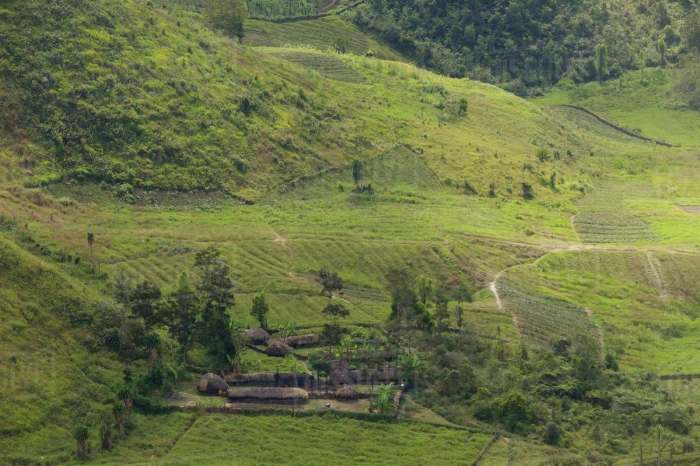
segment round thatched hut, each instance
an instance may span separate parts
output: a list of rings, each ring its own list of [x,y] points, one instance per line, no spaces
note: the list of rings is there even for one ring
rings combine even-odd
[[[228,389],[228,385],[225,380],[221,377],[212,373],[208,373],[202,376],[197,386],[198,392],[211,395],[218,395],[223,393],[225,394]]]
[[[227,395],[229,400],[237,402],[270,403],[303,403],[308,401],[309,396],[307,391],[299,388],[289,387],[235,387],[228,390]]]
[[[263,345],[267,343],[270,337],[269,333],[265,329],[259,328],[245,330],[244,334],[249,343],[256,345]]]
[[[273,340],[268,346],[266,350],[266,354],[270,356],[282,357],[293,352],[293,348],[280,340]]]
[[[336,399],[341,400],[355,400],[359,398],[358,392],[351,386],[347,385],[343,385],[335,391],[335,395]]]

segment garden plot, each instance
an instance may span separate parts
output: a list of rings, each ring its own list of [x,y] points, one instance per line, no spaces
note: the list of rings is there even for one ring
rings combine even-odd
[[[300,51],[285,51],[274,54],[293,63],[318,72],[322,76],[334,80],[353,83],[365,83],[365,77],[353,68],[337,57],[320,53]]]
[[[612,211],[588,212],[584,212],[575,216],[573,223],[575,228],[582,241],[586,243],[634,243],[642,241],[653,241],[658,240],[656,236],[651,230],[648,224],[637,217],[626,213],[617,212]]]
[[[599,330],[593,322],[589,314],[584,308],[562,300],[524,291],[518,288],[508,281],[502,280],[497,283],[498,293],[506,308],[512,312],[514,320],[524,339],[536,344],[551,347],[552,343],[565,338],[571,342],[579,340],[594,341],[597,352],[602,350],[602,337]]]
[[[696,215],[700,215],[700,205],[679,205],[680,208],[687,213]]]

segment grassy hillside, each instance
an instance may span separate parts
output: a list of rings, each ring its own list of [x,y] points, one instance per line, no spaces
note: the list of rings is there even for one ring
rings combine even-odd
[[[109,412],[115,397],[114,389],[121,376],[121,368],[112,357],[101,352],[89,351],[84,345],[87,336],[74,328],[90,315],[90,305],[96,298],[95,291],[72,278],[59,268],[17,246],[4,231],[0,236],[0,312],[2,316],[0,327],[0,371],[2,378],[0,408],[0,462],[8,464],[26,464],[42,458],[47,463],[60,463],[70,459],[74,423],[82,418],[90,418],[94,413]]]
[[[256,20],[251,20],[246,23],[246,33],[245,44],[256,46],[272,46],[276,47],[293,46],[308,46],[324,51],[337,47],[341,47],[347,52],[359,55],[373,54],[379,58],[391,60],[402,60],[401,56],[390,48],[360,30],[351,22],[340,16],[334,15],[311,20],[304,20],[278,23]]]
[[[474,431],[424,425],[409,418],[389,424],[330,417],[203,415],[186,411],[155,416],[141,412],[112,452],[93,452],[92,460],[101,464],[226,462],[256,458],[266,462],[357,463],[471,463],[486,445],[484,464],[501,464],[527,455],[530,462],[630,458],[659,424],[670,430],[673,442],[693,441],[695,418],[677,387],[659,387],[653,377],[697,370],[695,314],[700,194],[691,132],[660,125],[650,136],[684,142],[679,149],[644,142],[590,118],[529,102],[488,84],[439,76],[409,64],[365,56],[368,48],[387,58],[397,58],[337,18],[280,24],[250,22],[250,42],[239,44],[206,27],[201,14],[176,2],[146,3],[72,0],[63,2],[5,2],[0,9],[0,32],[9,45],[0,52],[0,97],[6,117],[0,131],[0,312],[0,369],[16,379],[17,366],[56,370],[53,376],[20,375],[21,385],[2,388],[0,461],[67,463],[74,455],[73,427],[85,411],[93,445],[98,445],[96,416],[112,403],[125,361],[95,345],[89,324],[96,302],[103,300],[119,275],[172,290],[181,271],[196,277],[195,255],[209,246],[218,246],[235,282],[236,303],[227,311],[237,325],[257,326],[250,312],[253,296],[264,291],[270,305],[269,322],[273,328],[320,329],[328,320],[316,275],[323,267],[337,272],[345,282],[343,293],[334,299],[351,309],[344,324],[360,333],[386,322],[392,310],[388,272],[403,268],[448,289],[466,288],[474,299],[463,303],[462,332],[409,333],[404,339],[426,359],[426,383],[416,398],[435,411],[430,418],[470,426]],[[600,391],[579,391],[578,361],[549,351],[561,339],[581,337],[593,345],[596,363],[611,354],[620,370],[604,367]],[[274,360],[251,350],[243,351],[243,366],[254,371],[310,367],[309,352]],[[333,30],[350,39],[350,53],[340,54],[328,50]],[[557,421],[563,431],[559,447],[543,445],[548,423]],[[362,184],[372,185],[372,193],[359,192],[352,176],[352,160],[363,161]],[[634,94],[605,94],[613,113]],[[447,323],[457,327],[456,301],[449,297]],[[508,421],[510,411],[525,412],[526,426]],[[160,328],[166,356],[174,344]],[[207,364],[198,347],[189,362]],[[565,102],[564,94],[552,94],[543,103]],[[638,373],[652,374],[634,391]],[[490,446],[494,430],[505,435]],[[474,384],[474,392],[453,394]]]
[[[295,51],[291,62],[271,48],[269,53],[237,45],[203,26],[197,13],[176,6],[154,8],[131,1],[118,5],[96,2],[53,5],[56,15],[35,15],[44,4],[30,1],[21,9],[3,6],[3,32],[9,44],[0,64],[9,84],[9,97],[16,102],[13,131],[23,131],[22,144],[35,143],[42,149],[31,151],[26,163],[36,165],[31,184],[40,185],[64,179],[107,183],[126,198],[133,188],[220,191],[255,198],[274,185],[333,166],[349,163],[351,158],[371,158],[399,141],[424,152],[429,166],[442,178],[469,179],[482,194],[491,182],[504,190],[517,191],[521,182],[539,183],[557,169],[567,172],[566,164],[548,164],[544,172],[523,171],[539,149],[580,154],[597,146],[596,140],[573,138],[545,112],[498,89],[474,82],[437,77],[408,65],[352,56],[323,59],[334,65],[321,65],[311,51]],[[340,60],[354,77],[351,82],[323,79],[323,69],[339,69]],[[81,57],[64,67],[56,57]],[[461,99],[466,99],[468,110],[459,116]],[[30,49],[44,50],[43,43],[51,46],[42,53],[29,53]],[[476,170],[488,176],[476,180]],[[38,162],[49,159],[54,167]],[[578,183],[575,173],[567,180]],[[309,74],[307,67],[320,72]]]
[[[605,81],[603,84],[595,83],[580,85],[564,82],[548,93],[535,101],[544,105],[576,104],[586,107],[605,116],[627,128],[637,130],[642,134],[649,137],[664,139],[673,144],[694,147],[700,145],[696,129],[700,123],[700,112],[688,107],[686,97],[675,87],[678,76],[686,72],[683,68],[649,68],[642,72],[638,71],[625,73],[617,79]]]
[[[355,464],[359,461],[366,464],[426,464],[452,464],[473,461],[491,437],[487,434],[416,424],[395,424],[379,422],[370,422],[332,417],[254,416],[188,415],[155,417],[152,421],[144,419],[139,427],[141,440],[125,444],[107,458],[94,464],[137,464],[145,461],[151,464],[191,464],[202,460],[210,464],[230,464],[232,457],[239,464],[281,463],[336,464]],[[160,443],[161,438],[175,433],[180,438],[175,446]],[[212,442],[220,446],[214,454],[208,446]],[[299,438],[314,439],[308,442],[299,442]],[[171,428],[177,432],[168,432]]]

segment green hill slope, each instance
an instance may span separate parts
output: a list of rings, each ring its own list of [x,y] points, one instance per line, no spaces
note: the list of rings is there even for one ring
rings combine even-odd
[[[377,34],[398,50],[423,65],[447,74],[459,76],[467,75],[501,83],[519,93],[528,93],[539,87],[554,84],[564,75],[580,81],[596,79],[596,67],[593,60],[597,44],[607,44],[609,59],[608,71],[615,77],[624,70],[637,68],[641,55],[654,63],[659,63],[658,39],[664,37],[666,44],[666,59],[675,60],[682,49],[679,38],[684,19],[695,7],[692,2],[661,1],[645,2],[587,0],[574,2],[563,0],[508,0],[495,2],[463,1],[424,2],[419,1],[387,0],[367,3],[355,11],[354,20],[362,28]]]
[[[121,185],[120,192],[129,194],[130,188],[220,191],[255,198],[273,185],[359,158],[370,158],[399,140],[425,152],[428,165],[442,178],[471,179],[483,193],[491,182],[514,193],[524,181],[535,185],[545,174],[521,170],[539,149],[577,153],[601,145],[594,140],[571,139],[554,119],[540,109],[486,84],[438,77],[407,65],[348,55],[325,58],[305,50],[295,51],[291,62],[274,50],[242,47],[202,26],[199,14],[176,6],[152,7],[134,2],[73,2],[49,5],[51,14],[40,14],[43,2],[24,2],[21,10],[13,2],[2,5],[2,33],[8,43],[0,60],[0,71],[9,83],[8,97],[17,103],[11,130],[24,132],[23,143],[35,143],[43,149],[25,162],[35,165],[32,184],[39,185],[66,179]],[[351,82],[325,79],[320,59],[346,68]],[[487,175],[476,181],[475,172]]]
[[[88,350],[84,345],[87,335],[76,330],[74,326],[90,317],[89,306],[96,298],[95,291],[81,284],[58,268],[31,254],[14,244],[4,233],[0,233],[0,371],[2,377],[2,396],[0,400],[0,461],[4,464],[25,464],[40,461],[53,464],[66,461],[72,457],[73,429],[81,417],[103,412],[109,413],[115,398],[114,389],[121,376],[121,369],[109,355]]]
[[[126,361],[102,352],[88,324],[109,280],[121,275],[169,290],[180,272],[194,272],[196,254],[211,245],[218,246],[235,282],[236,303],[227,311],[236,324],[256,326],[250,311],[253,296],[264,291],[270,304],[269,323],[277,329],[316,330],[329,321],[322,311],[329,300],[318,292],[317,272],[325,267],[338,272],[346,285],[341,299],[352,311],[345,323],[361,330],[384,323],[391,312],[387,273],[400,267],[452,289],[464,287],[475,296],[464,304],[464,331],[438,349],[446,367],[474,367],[474,378],[486,382],[477,399],[424,397],[444,416],[484,433],[413,424],[408,420],[389,425],[383,464],[411,447],[416,454],[399,462],[473,460],[501,423],[474,419],[474,410],[488,403],[516,403],[524,398],[505,398],[514,385],[529,396],[539,416],[527,433],[511,432],[494,446],[493,462],[527,451],[537,451],[533,463],[553,457],[555,448],[542,446],[542,429],[554,407],[560,411],[566,441],[555,452],[592,451],[609,459],[633,453],[656,418],[678,429],[682,441],[688,415],[654,411],[660,393],[626,407],[626,393],[614,394],[624,412],[605,410],[607,444],[598,446],[591,432],[603,401],[532,394],[523,348],[546,348],[560,336],[594,336],[596,351],[620,357],[619,381],[635,370],[672,374],[682,369],[697,330],[687,309],[697,303],[691,278],[699,245],[695,153],[646,143],[591,119],[572,118],[488,84],[436,75],[409,64],[363,55],[374,43],[337,19],[276,25],[251,22],[251,42],[240,44],[207,27],[200,13],[175,1],[5,1],[0,8],[0,35],[7,46],[0,49],[0,99],[4,118],[0,130],[0,217],[3,230],[0,242],[0,370],[23,382],[1,390],[0,462],[55,463],[71,461],[75,446],[71,431],[86,411],[93,445],[97,445],[97,417],[112,402]],[[94,452],[93,459],[104,464],[207,461],[230,462],[231,455],[253,458],[265,449],[270,461],[291,462],[285,453],[318,455],[318,438],[335,448],[332,461],[351,463],[357,453],[368,459],[380,448],[377,425],[344,418],[235,417],[184,412],[153,417],[142,411],[112,452]],[[244,349],[243,367],[253,370],[311,366],[307,353],[278,360]],[[356,38],[347,54],[332,53],[325,45],[335,27]],[[351,169],[353,160],[361,161],[368,190],[359,193]],[[17,366],[55,370],[49,377],[24,374]],[[570,392],[566,377],[544,393]],[[644,420],[632,434],[625,430],[639,411]],[[596,269],[606,284],[591,288]],[[442,454],[430,453],[429,445],[444,445]],[[79,263],[99,263],[100,274]],[[357,452],[346,439],[362,438]],[[194,350],[190,363],[207,362]],[[545,382],[560,374],[539,372]],[[285,30],[296,40],[286,48]],[[94,234],[95,245],[86,244],[86,233]],[[498,295],[504,284],[516,291]],[[310,31],[319,24],[319,43]],[[210,407],[224,402],[210,397]]]

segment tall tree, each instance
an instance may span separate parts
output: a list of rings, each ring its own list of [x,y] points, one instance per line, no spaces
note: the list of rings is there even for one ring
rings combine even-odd
[[[230,276],[230,267],[224,262],[218,249],[211,247],[197,253],[194,265],[199,269],[201,278],[197,287],[202,305],[202,316],[200,322],[200,336],[202,344],[207,348],[210,354],[226,365],[231,358],[237,352],[231,334],[231,323],[228,311],[235,303],[234,284]]]
[[[267,319],[267,315],[269,311],[269,307],[263,294],[257,294],[253,299],[251,313],[259,323],[262,328],[267,330],[268,324]]]
[[[149,329],[160,321],[157,311],[157,302],[161,299],[162,295],[160,288],[148,281],[144,281],[138,285],[133,289],[129,298],[129,303],[134,316],[143,318],[146,328]]]
[[[600,83],[607,77],[608,73],[608,49],[606,43],[600,43],[596,46],[595,57],[595,66],[597,74],[598,80]]]
[[[695,10],[686,17],[683,30],[683,34],[687,48],[693,52],[700,52],[700,11]]]
[[[359,160],[353,160],[352,165],[352,175],[353,181],[356,187],[359,188],[359,185],[362,180],[363,176],[363,163]]]
[[[170,335],[179,343],[179,355],[182,362],[186,362],[188,353],[193,343],[197,320],[200,313],[199,301],[195,292],[186,273],[182,273],[179,278],[177,288],[169,297],[165,306],[167,314],[168,328]]]
[[[246,4],[244,0],[206,0],[205,8],[206,16],[212,26],[223,31],[227,34],[236,37],[241,41],[245,35],[244,23],[247,15]]]
[[[328,297],[332,297],[334,292],[340,292],[343,288],[343,282],[339,275],[335,272],[332,272],[324,268],[319,271],[318,278],[320,283],[322,287],[321,294]]]
[[[660,61],[662,67],[666,65],[667,61],[666,55],[667,49],[666,42],[663,36],[658,40],[657,47],[659,53]]]

